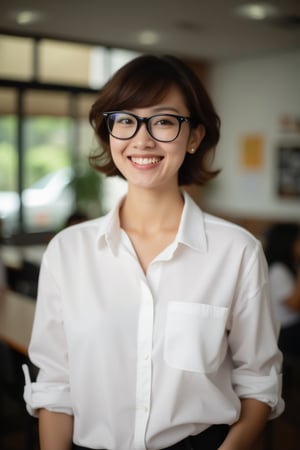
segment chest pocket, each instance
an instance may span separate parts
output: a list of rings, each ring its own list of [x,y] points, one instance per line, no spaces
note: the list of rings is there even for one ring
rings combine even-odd
[[[204,304],[181,302],[170,302],[167,309],[164,349],[164,358],[166,363],[170,366],[178,369],[203,373],[207,373],[215,371],[219,366],[227,353],[226,323],[228,315],[228,308],[221,307]]]

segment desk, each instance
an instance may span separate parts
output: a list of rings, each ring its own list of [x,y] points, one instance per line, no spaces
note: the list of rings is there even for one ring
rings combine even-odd
[[[20,353],[27,355],[31,334],[35,310],[35,304],[34,300],[30,298],[8,290],[0,300],[0,338]]]

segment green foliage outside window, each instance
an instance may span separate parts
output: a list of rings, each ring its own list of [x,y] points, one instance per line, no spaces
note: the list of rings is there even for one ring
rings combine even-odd
[[[0,118],[0,190],[16,190],[16,175],[17,165],[16,142],[16,125],[17,125],[15,116],[5,116]]]

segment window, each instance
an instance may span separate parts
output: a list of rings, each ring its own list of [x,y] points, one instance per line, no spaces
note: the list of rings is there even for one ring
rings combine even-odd
[[[72,174],[72,150],[71,145],[72,121],[69,115],[69,95],[66,93],[37,90],[27,90],[24,95],[23,147],[24,157],[22,202],[23,206],[24,226],[26,231],[32,232],[59,229],[74,207],[74,195],[71,188]]]
[[[15,233],[28,233],[46,231],[55,232],[63,227],[68,215],[77,208],[92,218],[106,212],[126,190],[126,182],[117,177],[106,178],[89,167],[88,154],[98,145],[88,120],[89,110],[96,97],[97,92],[113,72],[139,53],[95,45],[74,43],[42,38],[11,36],[1,34],[0,40],[0,218],[3,223],[4,236],[10,236]]]
[[[22,80],[31,80],[33,76],[33,39],[28,38],[0,35],[0,77],[2,78]]]
[[[0,88],[0,173],[0,215],[1,225],[4,229],[4,221],[8,215],[12,212],[16,205],[18,210],[18,192],[17,194],[18,185],[17,181],[18,177],[18,171],[17,138],[17,119],[16,114],[17,92],[13,89]]]
[[[89,81],[90,57],[91,55],[92,47],[85,45],[76,44],[50,40],[41,40],[39,47],[39,78],[42,82],[51,83],[58,83],[63,84],[89,86]]]
[[[115,48],[109,48],[97,45],[92,45],[68,42],[50,39],[38,39],[26,37],[9,36],[0,33],[0,79],[29,81],[36,80],[42,83],[64,84],[74,86],[90,87],[98,90],[116,70],[131,59],[132,59],[140,54],[133,51]],[[37,57],[36,61],[34,60],[35,48]]]

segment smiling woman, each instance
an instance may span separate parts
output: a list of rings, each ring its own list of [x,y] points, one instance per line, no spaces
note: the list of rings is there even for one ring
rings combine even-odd
[[[277,346],[277,334],[267,282],[268,270],[260,242],[245,230],[231,223],[205,213],[181,187],[182,183],[203,185],[218,174],[209,164],[219,138],[220,120],[206,91],[197,77],[185,64],[173,57],[144,55],[126,64],[103,87],[90,111],[90,120],[100,144],[100,152],[90,158],[96,170],[107,175],[120,175],[127,180],[128,190],[106,216],[69,227],[56,235],[45,252],[41,269],[36,314],[29,352],[30,358],[39,371],[36,382],[32,384],[26,367],[25,399],[30,413],[39,416],[41,449],[174,450],[203,448],[207,450],[252,449],[269,418],[278,416],[283,410],[280,387],[281,354]]]
[[[192,155],[205,136],[204,126],[190,118],[181,90],[175,85],[171,85],[164,96],[157,104],[147,107],[134,108],[131,113],[121,111],[117,113],[104,113],[107,129],[110,135],[110,145],[111,155],[115,165],[123,176],[128,182],[130,190],[133,186],[138,186],[152,190],[173,185],[177,190],[178,182],[178,175],[187,155]],[[112,129],[109,117],[119,117],[119,122],[114,121]]]
[[[115,76],[107,83],[105,93],[99,97],[92,107],[90,114],[90,121],[96,133],[100,140],[103,151],[90,157],[92,165],[99,170],[110,175],[121,173],[111,159],[108,136],[106,126],[111,133],[111,122],[107,120],[107,115],[103,114],[107,111],[124,112],[124,106],[127,112],[133,108],[145,108],[159,103],[163,106],[163,97],[169,92],[172,87],[177,86],[184,99],[183,104],[187,114],[179,114],[179,119],[176,119],[179,133],[183,122],[188,120],[192,129],[196,128],[200,123],[206,133],[201,142],[201,151],[195,153],[193,159],[187,154],[179,173],[179,184],[204,184],[211,178],[217,175],[219,171],[209,170],[209,155],[213,154],[214,148],[218,141],[219,135],[220,120],[205,89],[195,74],[190,69],[184,68],[174,57],[165,61],[161,58],[149,56],[142,59],[137,58],[117,72]],[[167,113],[175,113],[174,108],[167,105],[167,109],[157,111],[157,107],[151,114],[160,112]],[[127,79],[126,90],[118,84]],[[184,171],[193,172],[187,176]],[[144,119],[147,123],[149,132],[149,120]],[[197,86],[197,91],[193,85]]]

